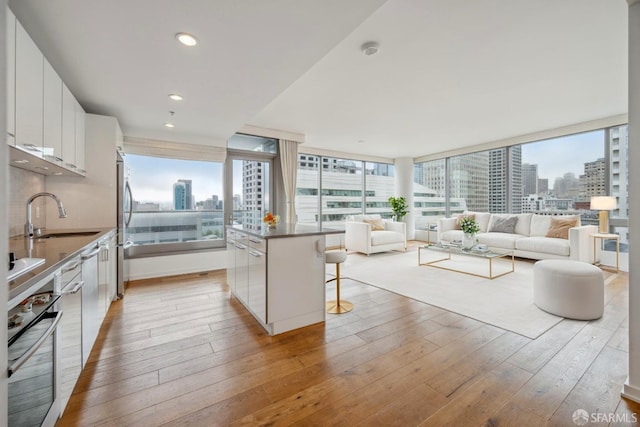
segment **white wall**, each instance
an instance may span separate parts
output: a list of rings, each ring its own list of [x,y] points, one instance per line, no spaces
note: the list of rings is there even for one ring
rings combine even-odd
[[[128,266],[128,280],[138,280],[159,277],[193,273],[223,269],[226,269],[228,264],[228,253],[225,248],[219,250],[172,255],[130,259],[126,261]]]
[[[640,145],[640,92],[640,0],[628,0],[629,6],[629,138],[629,259],[629,376],[623,390],[623,395],[635,401],[640,403],[640,266],[638,253],[640,253],[640,233],[634,231],[634,227],[640,220]]]
[[[0,364],[0,426],[7,425],[7,407],[6,402],[8,401],[7,388],[7,347],[3,344],[7,342],[7,329],[3,327],[0,330]],[[5,14],[7,5],[6,0],[0,0],[0,52],[0,82],[6,82],[6,54],[5,50],[6,42],[6,21]],[[0,160],[0,200],[4,201],[9,200],[8,189],[9,174],[8,157],[8,149],[5,141],[2,141],[0,150],[2,162]],[[0,253],[4,254],[8,254],[8,208],[7,203],[2,203],[0,209],[0,249]],[[0,102],[0,135],[6,135],[6,106],[4,102]],[[7,296],[8,288],[4,279],[5,286],[0,287],[0,312],[7,312]],[[8,265],[4,261],[0,265],[0,277],[6,277]],[[6,100],[6,86],[4,83],[0,85],[0,100]]]

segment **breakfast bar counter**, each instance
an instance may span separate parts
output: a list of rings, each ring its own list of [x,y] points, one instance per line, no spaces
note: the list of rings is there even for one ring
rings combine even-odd
[[[227,279],[231,292],[252,314],[271,336],[305,326],[325,321],[325,235],[330,234],[341,234],[345,231],[311,226],[287,224],[279,224],[275,229],[268,229],[261,226],[256,229],[235,225],[227,226],[227,248],[228,260]]]

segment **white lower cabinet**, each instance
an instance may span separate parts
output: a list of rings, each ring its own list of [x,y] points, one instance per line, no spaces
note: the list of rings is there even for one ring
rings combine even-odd
[[[60,345],[59,360],[60,386],[59,391],[61,398],[61,407],[63,411],[72,393],[83,367],[82,356],[82,289],[84,284],[81,279],[81,261],[79,257],[62,266],[60,277],[61,297],[59,301],[60,309],[63,313],[59,327]]]
[[[229,227],[227,231],[227,247],[229,258],[227,276],[231,292],[251,313],[271,335],[277,334],[325,320],[325,294],[324,235],[312,235],[283,237],[266,239],[251,235],[247,236]]]
[[[267,324],[266,299],[266,268],[267,257],[265,253],[250,247],[248,252],[249,256],[248,267],[248,307],[261,322]]]
[[[95,247],[81,256],[82,260],[82,271],[81,276],[84,283],[82,294],[82,355],[83,367],[85,366],[93,345],[98,334],[101,323],[99,304],[98,261],[99,247]]]

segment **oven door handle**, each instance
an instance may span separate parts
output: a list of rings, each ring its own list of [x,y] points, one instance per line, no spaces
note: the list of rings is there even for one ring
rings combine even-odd
[[[51,325],[43,335],[21,356],[17,359],[14,360],[8,368],[8,377],[10,377],[32,356],[55,330],[60,322],[63,313],[64,312],[60,311],[55,313],[47,313],[43,318],[47,318],[51,317],[55,314],[55,318]]]

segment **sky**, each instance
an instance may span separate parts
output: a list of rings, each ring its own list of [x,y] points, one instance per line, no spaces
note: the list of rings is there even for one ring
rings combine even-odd
[[[551,189],[556,178],[562,176],[567,172],[573,172],[577,178],[584,173],[584,163],[594,161],[605,156],[604,149],[604,130],[590,132],[539,142],[522,145],[522,163],[538,164],[538,177],[542,179],[547,178]]]
[[[134,199],[139,202],[172,202],[173,192],[173,184],[180,179],[192,179],[192,192],[196,201],[203,201],[215,194],[222,200],[223,196],[222,185],[223,181],[222,164],[209,162],[185,161],[133,155],[125,155],[125,163]]]

